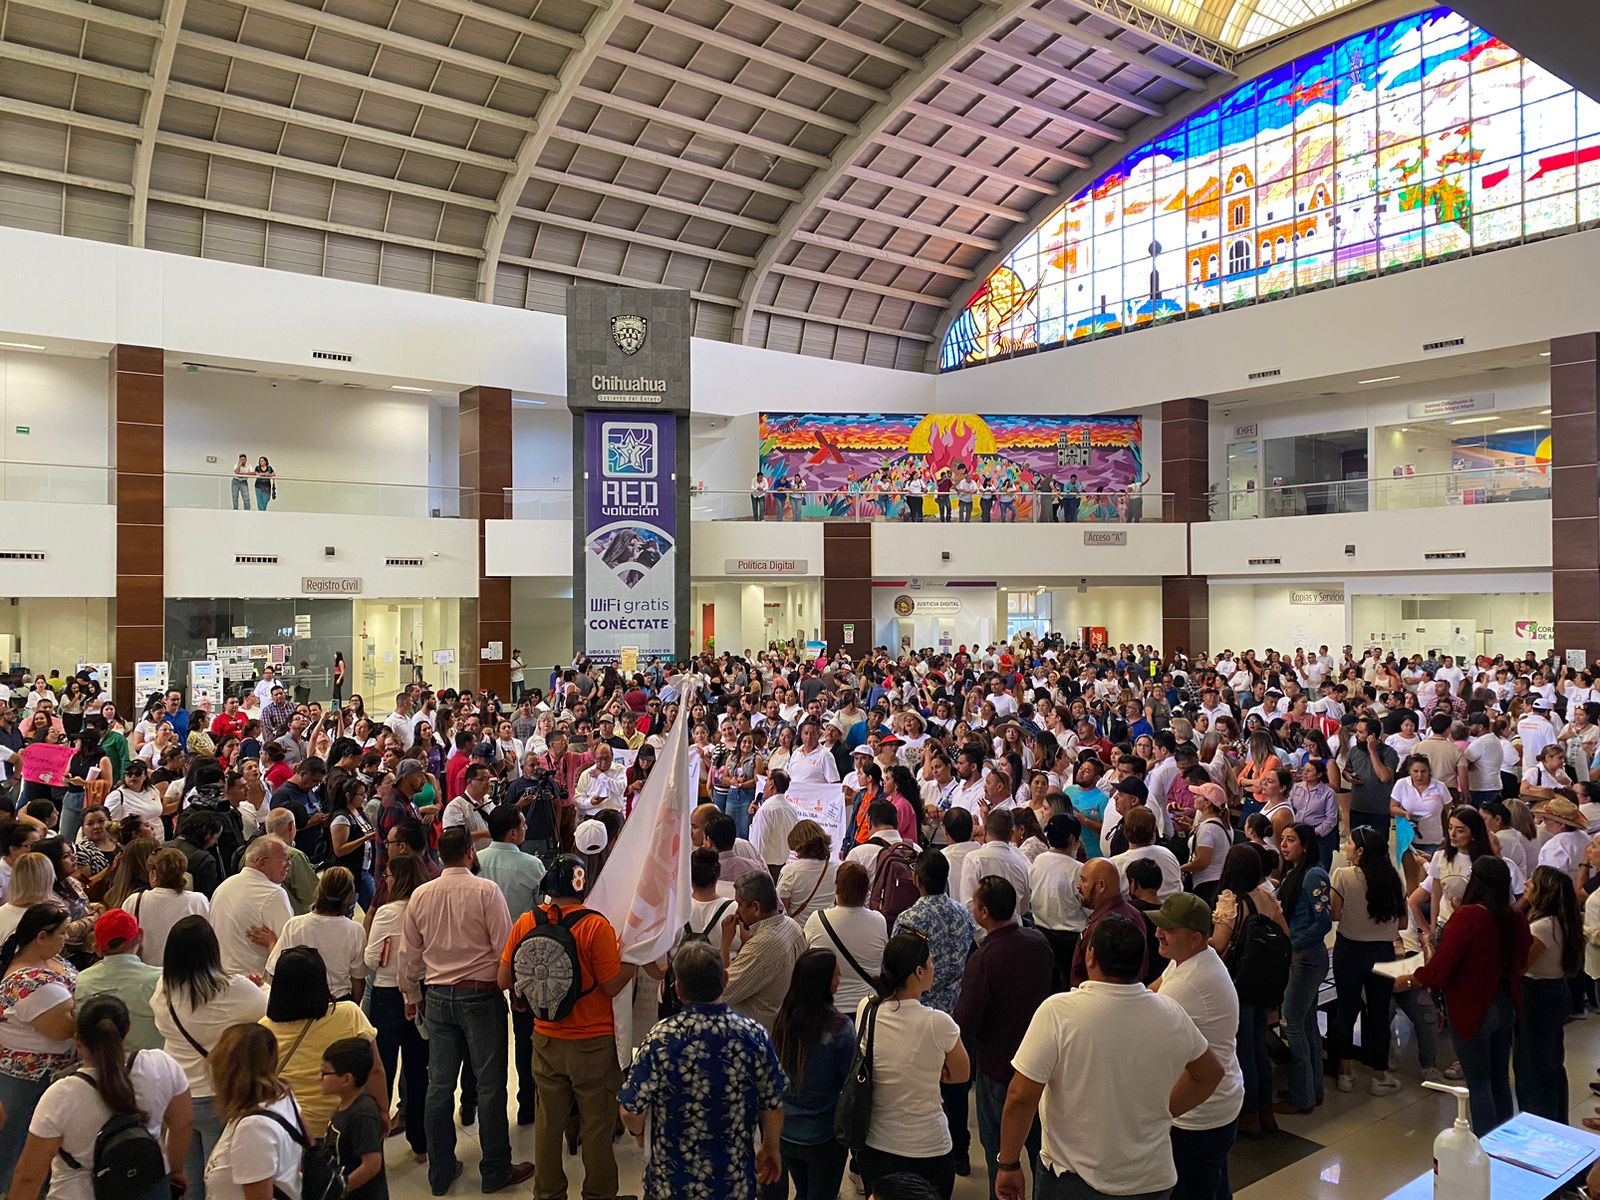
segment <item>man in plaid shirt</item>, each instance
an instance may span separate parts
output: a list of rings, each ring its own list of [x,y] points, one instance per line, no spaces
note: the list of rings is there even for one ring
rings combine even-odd
[[[286,693],[282,685],[274,685],[271,691],[271,702],[262,708],[260,719],[262,723],[264,734],[263,741],[274,741],[287,732],[296,710],[294,705],[287,702],[285,698]]]

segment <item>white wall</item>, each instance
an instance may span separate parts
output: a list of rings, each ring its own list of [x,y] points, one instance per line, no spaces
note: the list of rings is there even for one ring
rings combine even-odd
[[[1543,656],[1553,648],[1553,597],[1549,591],[1503,591],[1500,579],[1489,579],[1479,584],[1487,590],[1480,594],[1432,594],[1352,595],[1349,600],[1352,645],[1377,645],[1400,652],[1424,652],[1437,646],[1446,647],[1457,629],[1481,641],[1469,644],[1469,652],[1520,657],[1531,649]],[[1547,634],[1535,637],[1518,637],[1518,623],[1534,621]],[[1402,619],[1409,612],[1415,619]]]
[[[45,554],[43,561],[6,561],[0,580],[0,597],[111,596],[115,595],[116,533],[116,510],[112,505],[0,501],[0,550]]]
[[[1042,578],[1160,576],[1180,571],[1187,554],[1185,525],[1135,524],[940,523],[926,520],[918,524],[877,522],[873,527],[873,574],[884,579],[923,576],[995,579],[1018,575]],[[1126,546],[1085,546],[1084,532],[1125,531],[1128,537]],[[940,560],[943,551],[951,553],[949,561]]]
[[[1004,599],[995,587],[923,588],[915,590],[875,585],[872,589],[872,646],[885,645],[897,651],[903,637],[911,636],[913,650],[927,647],[940,648],[942,635],[949,634],[951,652],[964,645],[969,649],[986,646],[999,640],[1004,630]],[[901,595],[909,595],[916,604],[959,605],[954,613],[925,613],[916,610],[908,617],[898,617],[894,610],[894,601]],[[857,630],[858,645],[863,632]]]
[[[558,489],[570,493],[572,488],[573,414],[561,407],[543,407],[514,403],[512,413],[513,449],[513,487],[520,489]]]
[[[1190,528],[1191,568],[1196,575],[1247,576],[1342,577],[1355,574],[1452,572],[1479,570],[1549,570],[1552,561],[1550,504],[1549,500],[1385,512],[1304,516],[1196,524]],[[1465,551],[1465,559],[1426,561],[1425,552]],[[1251,564],[1252,559],[1277,558],[1277,564]],[[1346,557],[1344,547],[1353,544],[1357,552]]]
[[[21,351],[0,351],[0,461],[103,466],[109,465],[112,436],[108,422],[109,370],[105,359],[80,358]],[[17,433],[17,426],[27,427],[28,434]],[[100,499],[107,498],[102,485]]]
[[[1052,628],[1072,640],[1078,627],[1105,627],[1110,644],[1131,643],[1160,645],[1162,641],[1162,599],[1160,586],[1117,585],[1103,586],[1090,584],[1083,594],[1075,588],[1051,588],[1053,609]]]
[[[1600,296],[1591,284],[1600,271],[1600,231],[1572,234],[1385,277],[943,375],[937,380],[938,406],[942,411],[1061,411],[1088,413],[1156,404],[1179,395],[1204,396],[1251,388],[1250,373],[1281,369],[1271,385],[1370,370],[1375,377],[1421,357],[1423,344],[1463,337],[1458,354],[1525,345],[1600,328]]]
[[[1213,585],[1209,588],[1209,646],[1216,650],[1253,648],[1262,653],[1266,648],[1292,652],[1297,646],[1312,650],[1324,643],[1335,649],[1347,643],[1345,605],[1291,605],[1290,592],[1307,590],[1304,584]]]
[[[570,582],[573,565],[572,520],[491,520],[485,522],[485,567],[487,575],[513,578],[530,576],[566,578]]]
[[[477,594],[477,523],[465,520],[395,517],[377,521],[371,518],[295,512],[235,512],[227,510],[165,509],[165,568],[168,597],[299,597],[302,577],[360,577],[363,597],[471,597]],[[235,564],[236,555],[278,555],[278,564]],[[421,557],[422,567],[386,567],[386,557]],[[324,547],[332,545],[335,557],[324,557]]]
[[[823,572],[823,522],[700,521],[693,522],[691,552],[691,575],[695,580],[727,575],[726,564],[729,559],[778,559],[803,560],[806,565],[805,576],[820,577]]]
[[[51,598],[13,598],[0,601],[0,635],[11,638],[12,656],[33,673],[45,673],[58,668],[64,677],[71,676],[79,662],[106,662],[111,660],[109,601],[104,598],[55,597]]]
[[[745,495],[759,463],[759,415],[753,411],[738,416],[706,416],[696,413],[691,419],[691,479],[695,486],[713,493],[736,493],[725,501],[734,505]],[[740,512],[748,516],[749,508],[747,500]]]

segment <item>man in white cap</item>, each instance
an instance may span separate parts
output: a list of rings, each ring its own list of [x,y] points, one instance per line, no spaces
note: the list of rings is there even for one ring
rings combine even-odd
[[[1525,773],[1539,764],[1539,755],[1545,746],[1555,742],[1557,734],[1548,717],[1551,705],[1543,696],[1534,696],[1530,710],[1525,712],[1517,723],[1516,734],[1522,750],[1522,768]]]

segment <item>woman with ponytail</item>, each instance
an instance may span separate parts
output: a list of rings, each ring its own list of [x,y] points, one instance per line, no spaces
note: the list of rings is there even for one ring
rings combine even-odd
[[[107,992],[89,998],[77,1011],[74,1030],[80,1068],[52,1084],[40,1099],[29,1126],[27,1139],[13,1177],[12,1194],[21,1197],[36,1197],[49,1175],[48,1200],[93,1200],[92,1169],[96,1139],[103,1125],[115,1114],[135,1115],[163,1148],[169,1174],[144,1193],[130,1192],[124,1200],[165,1200],[186,1183],[184,1165],[190,1141],[192,1113],[188,1081],[179,1063],[161,1050],[140,1050],[130,1060],[124,1044],[130,1027],[130,1013],[121,999]]]
[[[1403,883],[1389,855],[1387,837],[1368,826],[1352,827],[1345,852],[1349,865],[1335,870],[1330,878],[1333,916],[1338,925],[1332,959],[1337,1000],[1328,1033],[1341,1066],[1336,1086],[1343,1092],[1353,1088],[1353,1064],[1357,1053],[1352,1039],[1358,1014],[1361,1020],[1361,1056],[1374,1074],[1368,1088],[1373,1096],[1399,1091],[1400,1081],[1388,1073],[1389,1029],[1393,996],[1392,980],[1373,971],[1376,964],[1394,961],[1394,944],[1408,917]]]
[[[73,995],[77,971],[60,959],[66,940],[68,913],[53,902],[30,906],[12,933],[0,945],[0,1110],[5,1114],[0,1129],[0,1192],[7,1192],[34,1110],[53,1078],[74,1063]]]
[[[944,1200],[949,1200],[954,1187],[955,1164],[951,1156],[952,1145],[942,1103],[940,1083],[962,1083],[970,1077],[970,1064],[955,1021],[945,1012],[921,1004],[921,997],[934,983],[934,963],[926,936],[910,930],[892,936],[884,950],[877,996],[862,1000],[856,1015],[856,1028],[864,1038],[868,1020],[873,1022],[873,1109],[864,1149],[857,1158],[866,1193],[871,1195],[876,1179],[901,1171],[925,1178]]]

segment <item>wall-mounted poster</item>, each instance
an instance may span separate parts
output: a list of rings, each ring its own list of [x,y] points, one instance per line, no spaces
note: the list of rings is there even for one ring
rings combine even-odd
[[[1047,480],[1067,488],[1074,480],[1082,494],[1079,519],[1127,519],[1117,511],[1129,489],[1143,480],[1141,419],[1137,417],[943,414],[760,414],[760,467],[777,499],[768,503],[802,503],[805,516],[853,516],[862,519],[896,514],[911,479],[929,488],[944,469],[996,488],[1000,499],[1008,488],[1016,493],[1016,520],[1033,518],[1033,493]],[[931,495],[922,501],[927,512],[935,510]]]
[[[617,660],[626,644],[640,657],[673,657],[675,641],[674,601],[677,528],[675,507],[676,416],[660,413],[591,411],[583,414],[586,452],[584,526],[584,650],[589,657],[603,661]]]

